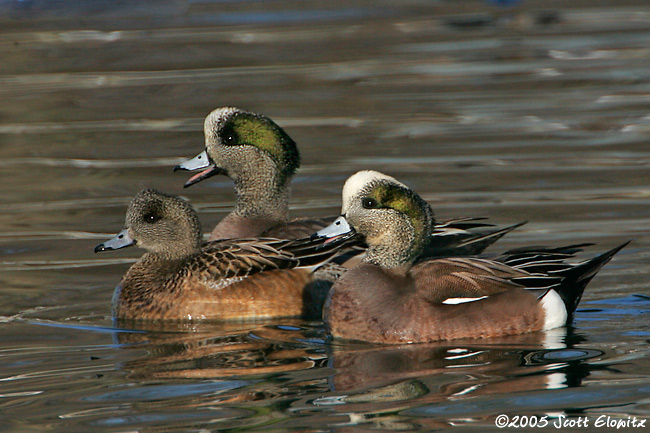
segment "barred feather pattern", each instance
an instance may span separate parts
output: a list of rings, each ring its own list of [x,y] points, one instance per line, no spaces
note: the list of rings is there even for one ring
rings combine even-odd
[[[171,262],[148,252],[131,268],[123,280],[115,303],[115,316],[123,318],[182,320],[200,318],[231,320],[300,316],[316,310],[313,305],[315,296],[322,298],[322,294],[314,295],[310,291],[314,283],[313,271],[327,263],[339,253],[344,244],[326,243],[319,239],[284,240],[272,238],[252,238],[217,241],[205,244],[201,251],[180,262]]]

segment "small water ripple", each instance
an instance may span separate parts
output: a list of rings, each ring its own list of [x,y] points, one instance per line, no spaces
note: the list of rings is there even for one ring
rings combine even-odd
[[[131,264],[136,262],[138,258],[113,258],[109,259],[70,260],[44,260],[40,261],[34,260],[10,261],[0,261],[0,269],[6,271],[36,271],[62,269],[70,269],[90,267],[105,266],[120,264]]]
[[[171,399],[196,395],[216,395],[225,391],[241,388],[255,383],[255,381],[233,380],[228,381],[210,381],[206,383],[191,383],[168,385],[153,385],[145,387],[135,388],[126,388],[89,396],[83,397],[83,401],[95,402],[104,401],[116,402],[123,401],[132,401],[147,400],[151,401],[160,400]]]
[[[202,131],[204,118],[174,118],[172,119],[123,119],[88,121],[62,122],[44,122],[5,124],[0,124],[0,134],[38,134],[75,131],[150,131],[183,132]],[[333,126],[355,128],[363,125],[363,120],[352,117],[335,117],[313,118],[276,118],[277,123],[285,127],[300,127]],[[16,158],[0,161],[1,165],[9,165],[27,163],[49,165],[47,158]],[[179,162],[175,159],[149,158],[153,165],[175,165]],[[84,160],[68,160],[72,161],[86,161]]]
[[[55,167],[94,168],[106,169],[125,168],[154,167],[158,166],[165,167],[172,167],[184,161],[185,158],[158,158],[136,159],[114,160],[108,160],[104,159],[100,160],[78,159],[54,158],[6,158],[0,162],[0,167],[23,166],[48,166]]]

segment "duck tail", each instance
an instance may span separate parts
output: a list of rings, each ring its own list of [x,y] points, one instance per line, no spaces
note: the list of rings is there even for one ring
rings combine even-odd
[[[502,237],[519,227],[527,223],[525,221],[499,229],[491,229],[492,224],[480,222],[483,218],[463,218],[448,221],[437,225],[430,237],[429,242],[421,256],[423,258],[476,255],[479,254]],[[479,229],[475,231],[471,230]]]
[[[352,248],[360,242],[356,239],[349,239],[339,242],[330,242],[326,239],[322,238],[310,239],[312,238],[303,238],[295,240],[289,241],[289,244],[284,248],[291,252],[298,261],[298,267],[316,269],[326,264],[330,261],[338,256],[346,254]]]
[[[631,242],[629,240],[621,245],[591,259],[557,272],[563,277],[561,284],[555,288],[565,304],[569,319],[571,318],[582,296],[584,289],[591,279],[598,273],[601,268],[611,260],[614,255]]]
[[[507,234],[516,229],[528,223],[524,221],[504,228],[491,231],[466,240],[460,243],[456,248],[466,248],[473,254],[478,254],[484,251],[488,247]]]

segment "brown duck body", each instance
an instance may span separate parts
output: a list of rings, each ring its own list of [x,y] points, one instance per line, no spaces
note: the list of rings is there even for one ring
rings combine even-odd
[[[259,218],[238,216],[236,213],[231,213],[221,220],[210,235],[210,240],[231,239],[253,237],[259,236],[283,239],[298,239],[308,237],[314,233],[330,224],[337,217],[313,218],[297,218],[289,220],[285,220],[268,217]]]
[[[325,319],[329,332],[335,337],[363,341],[392,344],[471,338],[495,337],[541,330],[544,326],[544,314],[535,295],[522,287],[507,280],[493,280],[486,286],[487,279],[480,278],[481,286],[476,286],[476,281],[454,271],[454,266],[448,267],[444,260],[422,263],[406,272],[383,269],[375,264],[364,263],[346,273],[331,292],[325,306]],[[490,295],[489,299],[452,305],[443,304],[444,300],[451,298],[480,297]],[[428,273],[428,269],[436,272],[436,277]],[[465,260],[466,264],[471,266],[471,260]]]
[[[201,319],[224,320],[250,320],[277,317],[294,317],[313,316],[316,302],[310,284],[314,280],[310,271],[302,269],[282,269],[270,270],[250,275],[229,277],[202,266],[205,262],[199,255],[186,261],[171,262],[147,253],[125,275],[116,289],[113,304],[113,313],[116,318],[154,320],[190,320]]]
[[[195,211],[182,199],[152,190],[143,190],[133,199],[127,212],[125,228],[113,238],[97,246],[95,252],[121,248],[136,244],[148,251],[126,273],[117,287],[113,297],[113,315],[119,319],[178,320],[210,319],[215,320],[245,320],[275,317],[295,317],[320,315],[322,305],[332,281],[314,278],[314,272],[339,253],[339,247],[308,240],[286,240],[266,237],[225,240],[203,244],[199,221]]]

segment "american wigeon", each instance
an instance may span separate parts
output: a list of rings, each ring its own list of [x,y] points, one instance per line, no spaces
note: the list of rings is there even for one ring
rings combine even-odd
[[[315,307],[320,312],[320,303],[312,298],[312,271],[339,252],[334,246],[316,251],[311,241],[268,238],[237,239],[204,243],[198,218],[193,208],[185,200],[148,189],[137,194],[129,205],[124,229],[113,238],[97,246],[95,252],[110,250],[136,245],[148,251],[127,272],[115,290],[113,298],[113,313],[116,318],[158,320],[181,320],[204,319],[238,320],[309,315]]]
[[[224,107],[213,110],[206,118],[204,124],[205,150],[194,158],[176,166],[174,170],[203,170],[186,181],[185,188],[217,174],[224,174],[233,180],[236,194],[236,208],[216,225],[210,236],[210,240],[257,236],[267,236],[294,239],[308,236],[332,222],[336,217],[289,219],[288,205],[291,180],[300,164],[300,155],[296,144],[284,130],[268,117],[233,107]],[[503,229],[496,229],[475,218],[450,221],[437,225],[435,232],[446,235],[437,238],[437,242],[430,244],[425,253],[429,256],[441,256],[478,254],[505,234],[521,225],[517,224]]]
[[[573,265],[564,261],[584,245],[552,249],[537,248],[514,250],[503,255],[498,261],[475,258],[452,258],[424,260],[416,264],[434,220],[430,206],[414,192],[393,178],[374,171],[362,171],[348,178],[343,189],[342,215],[333,224],[315,234],[331,243],[360,235],[368,245],[366,257],[359,266],[347,272],[334,283],[324,307],[324,318],[328,331],[335,337],[379,343],[400,343],[501,336],[550,329],[565,325],[574,311],[588,282],[625,244],[589,260]]]

